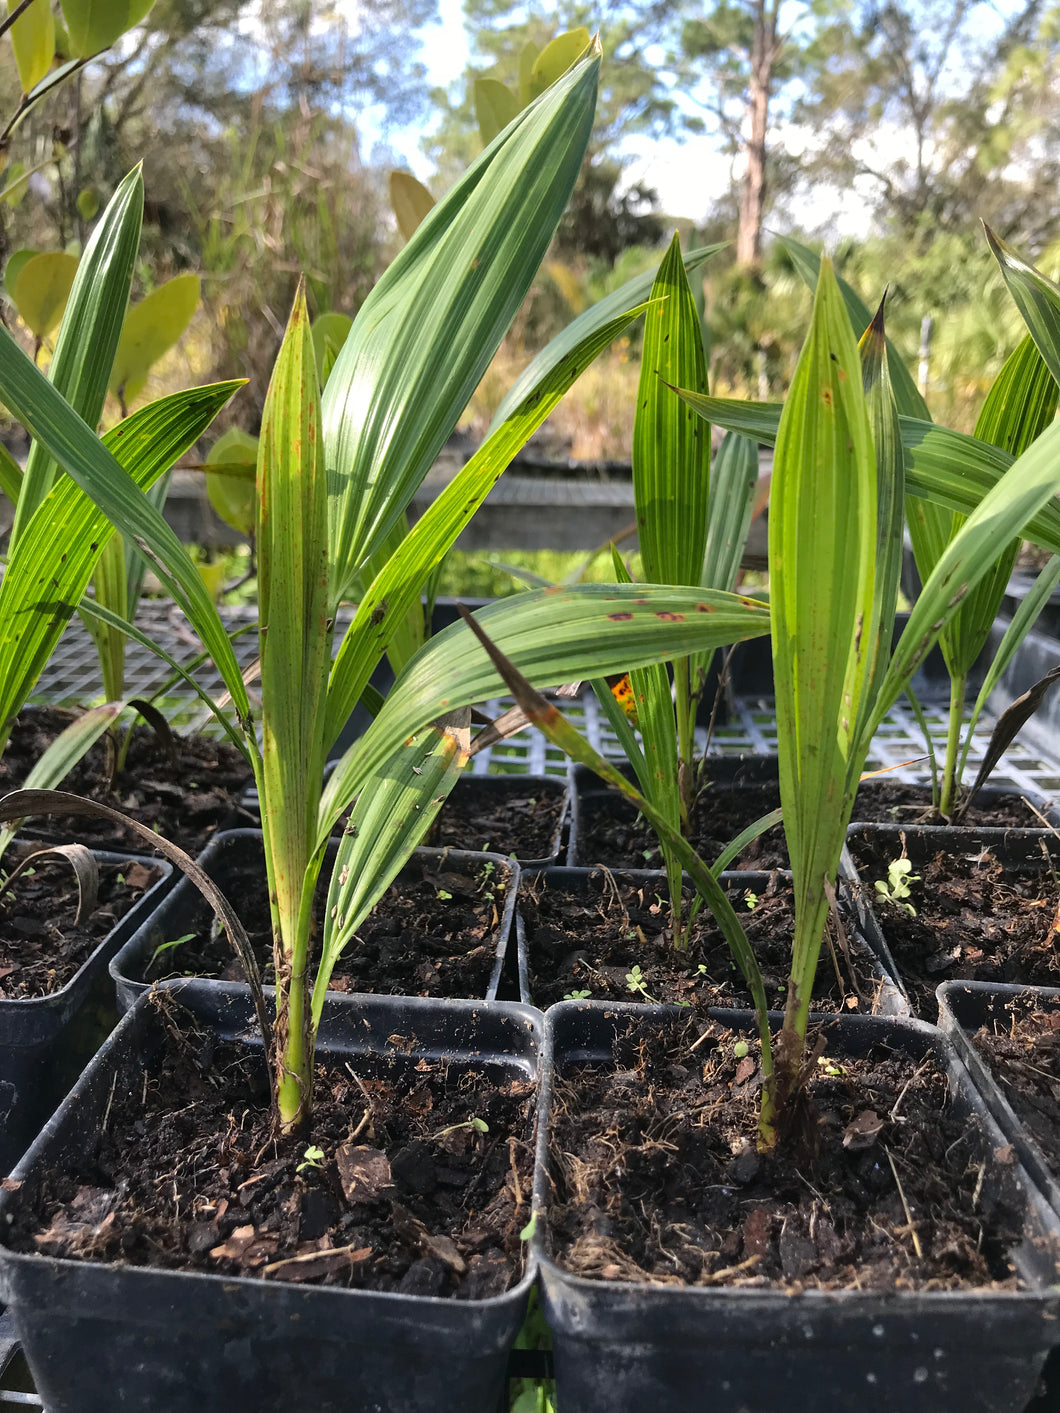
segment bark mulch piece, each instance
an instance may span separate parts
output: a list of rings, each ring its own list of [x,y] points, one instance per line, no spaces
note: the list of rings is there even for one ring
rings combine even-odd
[[[589,891],[567,890],[558,878],[545,875],[524,882],[518,905],[525,924],[533,1004],[546,1007],[564,999],[655,1001],[664,1004],[748,1006],[753,1003],[741,973],[711,914],[703,907],[694,921],[685,953],[675,951],[666,884],[649,885],[601,868],[591,873]],[[783,1008],[787,988],[793,919],[791,885],[787,877],[775,871],[765,885],[737,889],[729,895],[758,957],[771,1006]],[[864,947],[852,944],[844,927],[842,936],[830,929],[833,946],[824,946],[814,993],[814,1009],[872,1011],[879,984]]]
[[[231,743],[203,737],[173,736],[174,758],[150,727],[136,726],[123,769],[112,784],[110,748],[104,736],[63,781],[61,788],[119,809],[196,856],[218,829],[238,823],[254,824],[256,820],[236,818],[240,796],[254,779],[245,760]],[[54,706],[25,708],[16,722],[9,745],[0,759],[0,794],[18,788],[54,737],[75,719],[77,714]],[[92,848],[144,853],[150,848],[140,836],[104,820],[82,816],[36,817],[28,821],[24,832],[50,840],[82,842]]]
[[[639,1029],[616,1042],[613,1066],[581,1066],[561,1082],[553,1105],[551,1161],[557,1196],[549,1217],[553,1252],[565,1267],[581,1276],[672,1284],[770,1287],[795,1293],[806,1289],[925,1290],[1019,1287],[1007,1253],[1020,1238],[1019,1222],[1002,1210],[987,1219],[975,1197],[981,1169],[975,1150],[975,1124],[951,1114],[945,1075],[881,1044],[859,1059],[818,1059],[805,1092],[799,1130],[770,1155],[757,1154],[758,1048],[717,1022],[691,1020],[654,1033]]]
[[[497,1295],[518,1281],[523,1270],[520,1230],[529,1217],[533,1138],[534,1084],[420,1059],[321,1061],[317,1069],[312,1129],[298,1142],[274,1139],[261,1054],[189,1029],[179,1007],[169,997],[166,1050],[143,1084],[117,1094],[100,1135],[65,1171],[33,1179],[19,1196],[7,1241],[17,1249],[73,1259],[471,1300]]]
[[[486,858],[471,874],[449,860],[413,861],[407,867],[414,872],[392,885],[339,959],[328,989],[343,992],[458,998],[484,996],[494,967],[497,929],[501,919],[508,883],[501,866]],[[243,972],[225,935],[198,913],[194,931],[185,941],[158,953],[142,979],[153,982],[176,976],[194,975],[241,981]],[[263,859],[226,879],[225,886],[251,939],[266,984],[272,984],[272,937]],[[326,866],[317,897],[316,920],[318,936],[322,927],[330,872]]]
[[[937,1016],[936,986],[950,979],[1060,986],[1060,936],[1055,929],[1058,900],[1056,878],[1050,866],[1004,864],[970,838],[967,853],[940,852],[916,862],[909,883],[915,916],[874,892],[874,881],[887,879],[894,851],[863,839],[851,841],[851,850],[880,925],[904,983],[915,1014],[932,1021]]]
[[[100,865],[98,906],[82,924],[74,923],[78,905],[78,887],[69,866],[58,860],[48,860],[30,873],[21,875],[0,897],[0,999],[19,1000],[48,996],[62,990],[120,919],[160,877],[160,871],[145,861]]]

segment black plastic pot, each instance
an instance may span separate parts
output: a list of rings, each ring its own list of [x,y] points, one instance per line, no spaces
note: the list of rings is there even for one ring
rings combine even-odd
[[[570,810],[570,789],[566,777],[536,774],[465,774],[459,778],[439,816],[442,820],[450,802],[459,807],[463,815],[477,821],[492,853],[515,859],[522,869],[545,867],[558,861]],[[514,805],[531,800],[547,803],[555,815],[546,850],[534,858],[519,848],[508,847],[511,842],[503,832],[503,820],[499,819],[497,825],[485,823]]]
[[[1037,581],[1037,574],[1028,571],[1018,570],[1011,575],[1003,602],[1003,608],[1007,617],[1011,618],[1019,608]],[[1040,637],[1056,639],[1060,638],[1060,589],[1054,589],[1035,622],[1034,630]]]
[[[153,983],[144,977],[159,946],[208,927],[213,914],[197,889],[187,880],[182,878],[158,908],[145,918],[110,962],[110,973],[117,990],[119,1008],[124,1011]],[[508,879],[495,936],[496,948],[485,1000],[495,1000],[503,977],[514,915],[520,872],[516,864],[497,855],[456,850],[418,849],[397,878],[412,877],[426,863],[474,869],[491,860],[499,877]],[[261,832],[256,830],[235,830],[216,837],[202,854],[199,862],[239,912],[240,900],[231,887],[237,870],[248,865],[260,864],[264,889],[264,858]],[[321,876],[321,886],[326,888],[338,841],[331,842]]]
[[[922,863],[940,853],[969,858],[980,851],[989,851],[1014,877],[1020,870],[1039,872],[1046,864],[1041,845],[1057,842],[1051,831],[1012,829],[959,829],[941,826],[900,826],[857,824],[849,829],[840,869],[854,899],[860,931],[901,993],[908,996],[906,980],[888,942],[886,917],[876,908],[876,874],[858,862],[859,849],[876,848],[889,860],[907,855],[917,873]],[[946,975],[940,975],[937,981],[959,980],[959,963]],[[925,1013],[920,1018],[934,1022],[936,1015],[933,1003],[930,1015]]]
[[[350,746],[364,734],[373,719],[371,712],[360,701],[343,727],[329,752],[329,760],[339,759]],[[436,600],[431,619],[431,633],[435,634],[459,619],[458,601],[449,597]],[[394,673],[385,654],[375,668],[370,679],[371,685],[385,697],[395,680]],[[487,603],[488,598],[460,600],[471,612]],[[256,791],[253,798],[256,806]]]
[[[546,1315],[552,1328],[557,1406],[565,1413],[642,1413],[649,1408],[681,1413],[820,1413],[1020,1413],[1034,1391],[1040,1368],[1059,1335],[1060,1295],[1056,1289],[1060,1223],[1017,1164],[997,1164],[990,1155],[1004,1142],[941,1031],[916,1022],[855,1016],[841,1018],[829,1032],[830,1054],[856,1053],[881,1040],[919,1058],[932,1052],[948,1072],[954,1106],[982,1129],[983,1179],[979,1199],[987,1210],[1001,1201],[1022,1215],[1025,1237],[1014,1258],[1027,1287],[1023,1292],[931,1292],[884,1294],[852,1290],[790,1294],[754,1288],[721,1289],[589,1280],[566,1273],[549,1255],[547,1217],[551,1193],[549,1147],[550,1109],[556,1076],[585,1061],[610,1064],[615,1036],[658,1026],[677,1014],[670,1009],[566,1003],[546,1015],[535,1197],[537,1250]],[[750,1013],[712,1012],[733,1028],[751,1030]]]
[[[609,861],[584,858],[583,834],[587,821],[599,812],[604,811],[632,821],[636,815],[635,808],[587,767],[576,763],[571,769],[571,813],[566,862],[569,867],[588,867]],[[777,783],[778,765],[776,756],[720,756],[709,758],[708,782],[723,791]],[[627,777],[635,782],[631,766],[623,764],[620,768]]]
[[[774,696],[771,643],[769,636],[748,640],[736,645],[730,665],[731,689],[736,696],[755,698],[770,698]],[[913,686],[919,700],[924,703],[949,703],[950,681],[940,648],[936,645],[917,669],[913,679]],[[973,700],[981,685],[1004,632],[995,627],[986,645],[971,669],[968,686]],[[891,642],[896,645],[908,621],[909,614],[897,614]]]
[[[534,1274],[530,1267],[515,1287],[497,1298],[465,1301],[96,1264],[0,1250],[0,1287],[12,1310],[30,1369],[48,1413],[98,1413],[115,1408],[189,1413],[495,1413],[504,1382],[508,1351],[519,1330]],[[518,1006],[364,997],[330,999],[320,1030],[320,1052],[340,1057],[380,1054],[410,1073],[423,1058],[495,1075],[498,1081],[535,1077],[540,1016]],[[33,1184],[39,1174],[91,1149],[115,1084],[140,1086],[142,1072],[162,1046],[163,1028],[148,997],[126,1016],[18,1168],[13,1180]],[[199,982],[168,984],[204,1031],[252,1045],[252,1010],[245,986]]]
[[[555,867],[532,874],[525,870],[521,879],[515,922],[520,1001],[546,1010],[551,1009],[540,996],[535,996],[533,939],[527,924],[527,898],[542,889],[555,889],[591,903],[612,887],[629,885],[664,899],[669,895],[665,872],[658,870],[607,870],[596,868]],[[873,1014],[908,1015],[908,1005],[873,951],[855,931],[849,931],[850,941],[872,974],[876,986]],[[730,894],[737,895],[749,890],[764,893],[775,876],[764,871],[722,872],[719,879]],[[846,900],[841,891],[840,901],[846,912]],[[825,954],[821,965],[830,965]]]
[[[450,802],[459,808],[462,816],[481,820],[500,814],[511,805],[531,799],[547,801],[556,815],[545,850],[536,857],[511,845],[512,841],[504,832],[504,820],[500,819],[495,827],[490,825],[493,834],[488,845],[490,852],[514,859],[523,867],[543,867],[558,861],[568,820],[570,791],[566,775],[549,775],[525,773],[501,774],[475,774],[466,771],[457,781],[428,838],[432,841],[438,834],[438,824],[444,820]],[[256,824],[260,827],[260,807],[256,792],[252,792],[244,799],[244,810]],[[332,831],[337,836],[343,832],[341,820]],[[325,768],[325,781],[334,767],[330,762]],[[459,847],[477,848],[464,842]]]
[[[107,966],[129,936],[162,900],[172,885],[172,866],[163,861],[100,851],[93,855],[100,864],[144,864],[158,871],[158,881],[143,894],[87,958],[67,984],[51,995],[29,999],[0,999],[0,1174],[6,1174],[30,1143],[119,1018]]]
[[[1028,987],[952,981],[938,987],[939,1026],[947,1033],[996,1122],[1016,1151],[1022,1164],[1060,1216],[1060,1154],[1053,1154],[1051,1162],[1014,1111],[991,1067],[980,1053],[972,1038],[983,1026],[991,1027],[994,1022],[1005,1029],[1009,1027],[1015,1010],[1041,1006],[1053,1011],[1060,1010],[1060,988]]]

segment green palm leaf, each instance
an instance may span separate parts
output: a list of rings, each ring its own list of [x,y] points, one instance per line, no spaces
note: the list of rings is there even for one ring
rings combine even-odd
[[[762,635],[769,631],[769,608],[751,599],[712,590],[640,585],[585,585],[574,588],[533,590],[487,606],[475,614],[508,657],[540,688],[579,678],[590,679]],[[337,817],[371,774],[381,768],[402,742],[443,713],[498,693],[504,685],[469,629],[458,623],[431,639],[392,688],[368,733],[345,754],[324,791],[317,841],[321,847]]]
[[[0,721],[8,724],[0,730],[0,742],[5,742],[12,722],[33,689],[84,592],[102,548],[114,532],[106,517],[74,480],[65,477],[59,480],[15,544],[0,587]],[[142,408],[104,436],[104,445],[66,408],[77,444],[127,472],[136,487],[149,487],[203,433],[240,384],[230,382],[174,394]],[[48,387],[51,398],[59,398],[41,374],[30,365],[36,383]],[[1,383],[8,365],[0,373]]]
[[[573,188],[589,136],[595,104],[600,47],[515,118],[425,219],[366,300],[334,365],[323,398],[324,440],[330,487],[330,543],[334,569],[333,606],[356,571],[405,508],[453,427],[485,370],[535,274]]]
[[[142,170],[138,167],[122,181],[95,228],[76,271],[48,375],[54,386],[90,426],[95,427],[102,413],[111,365],[122,329],[140,237],[143,205]],[[52,485],[56,464],[45,445],[38,441],[31,447],[11,535],[11,544],[15,546],[22,531]]]

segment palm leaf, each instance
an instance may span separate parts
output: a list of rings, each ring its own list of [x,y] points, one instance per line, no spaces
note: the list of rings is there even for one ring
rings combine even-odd
[[[4,742],[10,725],[32,690],[82,595],[104,544],[114,531],[105,516],[75,481],[64,477],[58,481],[15,545],[0,587],[0,721],[7,723],[0,736]],[[64,409],[73,437],[70,451],[63,442],[62,453],[86,465],[100,460],[131,477],[129,496],[156,480],[204,431],[240,384],[231,382],[174,394],[140,409],[105,436],[103,445],[62,401],[39,372],[30,365],[29,395],[42,384]],[[0,385],[16,363],[8,359],[0,370]]]
[[[349,580],[405,508],[456,423],[530,285],[573,189],[591,129],[600,59],[597,48],[512,121],[423,222],[365,301],[332,371],[323,397],[324,441],[331,493],[329,541],[334,564],[333,607]]]
[[[62,321],[49,374],[52,384],[91,427],[95,427],[102,413],[110,370],[125,316],[135,262],[138,254],[143,205],[142,169],[138,167],[122,181],[100,219],[78,265]],[[11,535],[13,546],[51,487],[57,463],[42,442],[36,441],[30,450]]]

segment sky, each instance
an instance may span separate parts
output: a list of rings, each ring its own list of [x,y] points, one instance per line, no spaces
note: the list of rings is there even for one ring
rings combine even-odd
[[[623,148],[632,158],[625,174],[628,185],[643,182],[657,191],[661,212],[670,217],[704,220],[718,196],[730,188],[730,157],[720,150],[719,139],[707,135],[657,141],[641,138],[627,139]],[[865,236],[870,225],[868,193],[853,190],[828,194],[817,187],[810,206],[807,201],[793,203],[789,216],[807,231],[827,232],[832,237]],[[463,75],[469,52],[462,21],[461,0],[440,0],[440,23],[424,28],[421,56],[427,67],[431,85],[447,86]],[[419,128],[393,129],[384,137],[387,148],[399,154],[417,177],[427,182],[433,174],[432,166],[419,149]],[[984,7],[981,24],[999,27],[1017,7],[1018,0],[996,0],[996,5]],[[894,151],[910,144],[897,129],[876,132],[872,144]],[[804,137],[793,130],[774,134],[792,153],[797,153]],[[384,138],[370,122],[364,130],[368,147]]]
[[[729,180],[729,158],[718,152],[716,140],[705,137],[676,141],[651,142],[633,138],[626,143],[626,151],[636,154],[628,169],[627,180],[630,185],[642,181],[658,190],[661,209],[668,215],[699,220],[706,215],[715,194],[727,188]],[[440,23],[424,28],[422,57],[427,66],[431,85],[446,87],[462,75],[468,62],[469,50],[462,23],[461,0],[440,0]],[[431,163],[420,151],[418,128],[393,130],[385,136],[386,145],[405,160],[413,174],[425,182],[433,175]],[[377,127],[370,123],[365,132],[369,145],[382,138]],[[694,173],[694,187],[690,190],[689,172]]]

